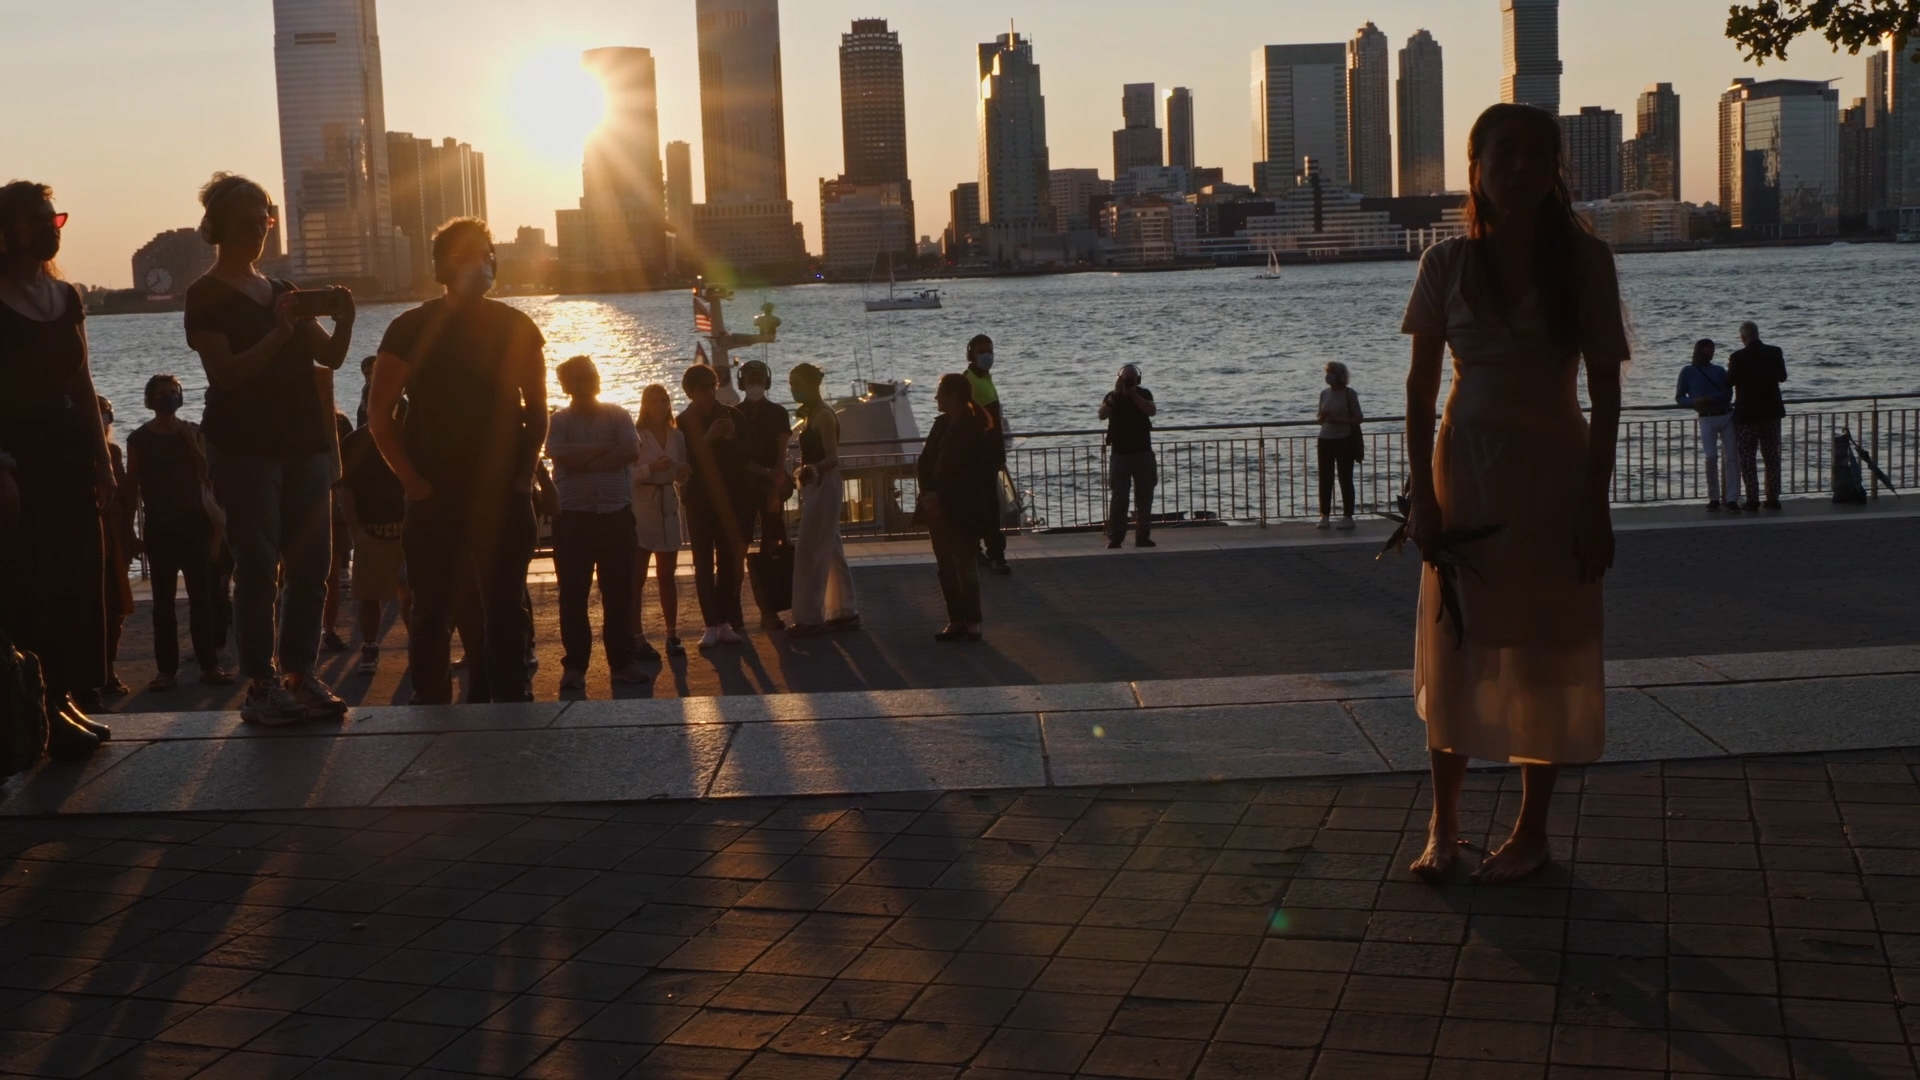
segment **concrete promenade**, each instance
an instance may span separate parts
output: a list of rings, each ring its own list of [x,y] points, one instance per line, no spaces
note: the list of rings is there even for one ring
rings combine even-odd
[[[757,635],[753,653],[691,660],[647,700],[609,700],[599,660],[587,700],[553,701],[558,655],[545,650],[538,704],[429,710],[369,704],[347,722],[262,732],[207,698],[115,717],[116,740],[85,765],[49,765],[0,787],[0,1075],[134,1077],[590,1077],[869,1080],[1489,1078],[1916,1077],[1920,1022],[1920,565],[1920,519],[1892,504],[1865,516],[1794,505],[1779,519],[1697,526],[1681,511],[1623,513],[1620,567],[1609,589],[1609,758],[1564,774],[1551,822],[1557,864],[1521,887],[1478,888],[1465,875],[1518,811],[1518,774],[1482,768],[1468,777],[1465,866],[1437,887],[1405,874],[1425,835],[1424,733],[1408,699],[1413,560],[1374,564],[1375,536],[1343,544],[1298,528],[1169,532],[1159,553],[1104,552],[1091,537],[1021,541],[1016,575],[988,581],[989,642],[973,649],[934,646],[938,591],[912,545],[860,549],[865,633],[790,643]],[[389,702],[405,688],[375,679],[359,700]]]

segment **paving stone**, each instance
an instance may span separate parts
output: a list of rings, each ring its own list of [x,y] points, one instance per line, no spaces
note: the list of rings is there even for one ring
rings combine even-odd
[[[705,793],[726,744],[727,728],[657,729],[648,728],[478,732],[435,740],[379,793],[380,806],[419,806],[553,801],[557,798],[603,801],[696,797]]]
[[[957,788],[1031,786],[1045,783],[1038,722],[1031,714],[903,721],[876,719],[825,720],[811,723],[743,726],[735,736],[712,792],[718,796],[754,793],[797,794],[882,790],[933,790]]]
[[[1379,770],[1384,764],[1344,710],[1332,703],[1086,713],[1044,718],[1050,775],[1057,785],[1166,782],[1200,777],[1213,780]]]

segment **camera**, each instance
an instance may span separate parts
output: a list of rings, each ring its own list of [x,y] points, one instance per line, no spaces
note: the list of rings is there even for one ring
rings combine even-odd
[[[291,314],[296,318],[310,318],[336,315],[340,308],[338,291],[332,289],[321,289],[317,290],[297,290],[291,293]]]

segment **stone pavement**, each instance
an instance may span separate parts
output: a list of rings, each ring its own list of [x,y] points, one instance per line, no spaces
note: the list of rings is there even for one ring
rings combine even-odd
[[[1566,772],[1551,821],[1558,866],[1519,888],[1415,884],[1402,869],[1421,845],[1428,793],[1420,776],[688,802],[67,818],[0,823],[0,1070],[15,1075],[171,1078],[482,1076],[772,1080],[1038,1080],[1043,1077],[1628,1080],[1651,1077],[1913,1077],[1920,980],[1920,751],[1591,766]],[[1476,852],[1504,831],[1519,802],[1515,774],[1472,774],[1463,821]]]
[[[664,667],[654,688],[610,687],[603,657],[592,662],[587,696],[597,699],[1070,683],[1399,669],[1409,665],[1417,562],[1411,555],[1376,563],[1385,524],[1372,522],[1351,542],[1301,526],[1161,530],[1158,552],[1106,552],[1096,536],[1015,537],[1013,577],[986,579],[987,642],[960,650],[930,640],[945,616],[923,543],[852,544],[865,632],[795,641],[753,632],[753,648],[690,657]],[[1907,644],[1916,641],[1914,611],[1920,604],[1920,517],[1885,498],[1877,511],[1791,501],[1783,515],[1710,520],[1695,507],[1621,509],[1618,567],[1608,580],[1609,659],[1622,659]],[[353,704],[398,705],[408,701],[403,627],[391,627],[381,673],[369,681],[352,673],[358,655],[323,657],[322,672]],[[137,694],[117,704],[125,712],[238,709],[239,690],[199,687],[190,662],[181,689],[166,695]],[[552,585],[535,583],[540,664],[534,690],[543,701],[559,698],[560,656]],[[145,605],[127,622],[120,676],[138,690],[152,677],[150,617]],[[682,585],[686,622],[698,622],[690,582]],[[658,611],[649,595],[648,635],[662,640]]]

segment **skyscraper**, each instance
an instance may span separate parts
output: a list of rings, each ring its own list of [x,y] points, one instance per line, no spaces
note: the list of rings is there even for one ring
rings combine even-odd
[[[1773,238],[1832,234],[1837,231],[1839,210],[1838,92],[1827,81],[1740,78],[1720,98],[1720,184],[1722,203],[1733,228],[1750,236]]]
[[[1294,45],[1270,45],[1254,49],[1252,57],[1253,124],[1256,189],[1262,193],[1290,191],[1303,171],[1305,158],[1314,158],[1322,184],[1343,188],[1349,187],[1348,121],[1346,45],[1338,43]]]
[[[1857,217],[1874,208],[1867,186],[1872,175],[1870,128],[1866,124],[1866,103],[1864,98],[1855,98],[1851,105],[1840,110],[1838,129],[1839,145],[1839,213],[1843,219]]]
[[[1621,153],[1622,116],[1617,112],[1597,106],[1585,106],[1576,114],[1559,117],[1569,185],[1575,201],[1593,201],[1608,198],[1620,192],[1622,180]]]
[[[694,208],[696,238],[708,259],[733,267],[767,267],[792,264],[803,255],[789,199],[784,148],[784,113],[778,0],[695,0],[701,97],[702,132],[706,202]]]
[[[371,279],[388,288],[403,285],[410,274],[395,264],[380,53],[374,0],[274,0],[275,58],[286,216],[294,274],[312,283]]]
[[[1137,83],[1124,85],[1122,98],[1123,128],[1113,132],[1114,177],[1122,177],[1135,168],[1159,168],[1164,162],[1161,130],[1157,125],[1158,100],[1154,83]]]
[[[670,227],[677,232],[690,228],[693,201],[691,158],[691,145],[683,141],[667,142],[665,149],[665,198],[667,219]]]
[[[1888,94],[1890,80],[1887,67],[1889,54],[1884,47],[1868,54],[1865,64],[1864,124],[1866,128],[1868,173],[1863,179],[1868,210],[1887,207],[1888,144],[1891,133]]]
[[[406,239],[404,245],[396,243],[396,256],[404,249],[404,257],[399,260],[407,271],[407,284],[419,289],[432,283],[431,240],[441,225],[459,216],[487,217],[484,156],[469,145],[447,137],[441,144],[403,132],[389,132],[386,138],[391,212],[395,229]]]
[[[1672,201],[1680,201],[1681,180],[1680,163],[1680,103],[1671,83],[1658,83],[1647,87],[1638,98],[1636,107],[1637,127],[1631,153],[1623,152],[1623,179],[1622,190],[1651,190]]]
[[[1403,196],[1431,195],[1446,190],[1446,165],[1442,50],[1428,30],[1422,29],[1410,37],[1398,54],[1399,70],[1397,89],[1399,193]]]
[[[944,237],[943,247],[945,256],[952,261],[978,253],[981,228],[980,186],[978,182],[962,182],[950,192],[950,222]]]
[[[1168,94],[1166,100],[1167,166],[1191,170],[1195,167],[1195,145],[1192,95],[1187,87],[1175,87]]]
[[[979,95],[978,109],[980,149],[979,194],[980,217],[994,258],[1009,258],[1021,241],[1052,228],[1046,118],[1040,68],[1034,61],[1031,41],[1012,31],[978,47]]]
[[[1920,207],[1920,33],[1912,36],[1890,39],[1887,43],[1887,107],[1888,131],[1886,137],[1886,205],[1892,207]]]
[[[1369,21],[1357,30],[1347,46],[1347,77],[1349,172],[1352,190],[1366,196],[1391,197],[1393,193],[1393,172],[1389,86],[1389,45],[1385,34]]]
[[[833,251],[836,237],[858,237],[864,246],[869,235],[881,235],[882,250],[914,258],[915,214],[907,157],[903,56],[899,39],[884,19],[862,19],[853,21],[850,33],[843,34],[839,53],[844,164],[840,187],[822,189],[823,208],[822,243],[830,262],[851,267],[861,257]],[[844,227],[829,232],[825,215],[830,204]],[[874,260],[868,255],[864,260],[869,268]]]
[[[1558,49],[1558,0],[1500,0],[1503,25],[1503,75],[1501,85],[1501,101],[1532,105],[1558,116],[1560,108],[1560,81],[1563,68]]]
[[[582,65],[600,80],[607,96],[606,120],[587,142],[583,167],[583,194],[577,210],[559,210],[556,219],[558,249],[562,272],[575,287],[623,288],[644,286],[657,281],[667,265],[666,216],[660,152],[655,60],[648,49],[611,46],[583,52]]]

